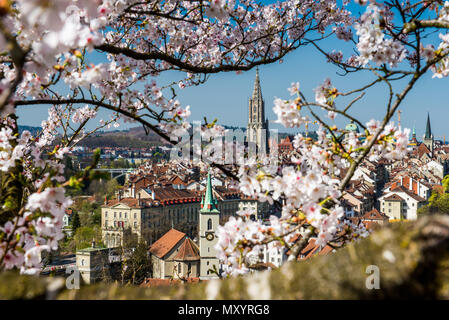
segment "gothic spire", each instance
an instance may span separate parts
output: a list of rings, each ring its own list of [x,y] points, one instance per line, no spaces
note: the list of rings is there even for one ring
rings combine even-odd
[[[257,66],[256,69],[256,76],[254,84],[253,94],[252,97],[253,101],[255,101],[259,98],[262,99],[260,83],[259,74],[259,70]]]
[[[430,122],[430,117],[429,113],[428,113],[426,129],[425,136],[426,139],[431,139],[432,136]]]

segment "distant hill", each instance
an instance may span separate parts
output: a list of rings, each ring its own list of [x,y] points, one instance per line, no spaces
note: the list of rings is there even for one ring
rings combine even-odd
[[[41,131],[43,129],[40,127],[29,126],[23,125],[19,125],[19,133],[21,133],[26,130],[27,130],[33,135],[35,135]]]
[[[143,127],[139,126],[140,127],[135,127],[125,130],[103,131],[99,131],[79,143],[78,145],[93,148],[101,146],[110,147],[120,147],[143,148],[151,146],[160,146],[166,143],[158,135],[151,131],[147,135]],[[30,131],[34,135],[41,131],[40,127],[21,125],[23,126],[19,126],[19,132],[26,130]],[[246,133],[246,128],[242,127],[223,125],[227,129],[239,129]],[[279,132],[278,135],[278,139],[283,139],[288,136],[292,136],[295,134],[290,134]],[[316,139],[316,132],[309,132],[309,136]],[[302,132],[303,136],[306,133]]]
[[[160,137],[152,131],[146,135],[145,130],[141,127],[135,127],[128,130],[116,131],[112,131],[106,132],[104,131],[98,132],[91,136],[83,140],[79,144],[80,146],[91,147],[105,146],[106,147],[120,147],[143,148],[151,146],[159,146],[164,144]]]

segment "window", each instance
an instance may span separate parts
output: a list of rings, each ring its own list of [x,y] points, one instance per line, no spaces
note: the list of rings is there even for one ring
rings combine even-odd
[[[134,224],[134,228],[137,228],[137,222],[135,220]]]
[[[114,218],[116,218],[116,212],[114,212]]]
[[[178,274],[181,274],[181,263],[179,263],[178,266]]]
[[[107,210],[105,213],[105,218],[109,217],[107,215]]]
[[[207,226],[208,230],[212,230],[212,220],[210,219],[208,219]]]
[[[125,220],[127,217],[127,213],[125,211],[124,216]]]
[[[123,213],[119,212],[119,218],[122,218],[122,214]]]
[[[134,219],[137,219],[137,213],[134,213]]]
[[[84,259],[81,260],[81,265],[84,266]]]

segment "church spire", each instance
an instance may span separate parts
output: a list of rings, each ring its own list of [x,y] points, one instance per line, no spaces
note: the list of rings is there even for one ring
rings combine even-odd
[[[431,139],[432,136],[430,122],[430,116],[428,111],[428,113],[427,122],[425,136],[426,139]]]
[[[210,172],[208,172],[206,190],[204,198],[204,201],[202,205],[202,210],[201,208],[200,212],[210,212],[210,213],[214,212],[218,212],[218,210],[216,207],[216,201],[214,201],[211,178]]]
[[[261,99],[262,99],[261,90],[260,84],[259,71],[258,67],[256,67],[256,76],[254,84],[253,94],[252,97],[253,101],[255,101],[260,98]]]

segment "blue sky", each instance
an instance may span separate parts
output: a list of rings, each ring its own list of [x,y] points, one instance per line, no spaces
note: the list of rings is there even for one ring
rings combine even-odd
[[[260,67],[260,73],[262,92],[265,101],[266,113],[269,120],[274,120],[275,116],[272,110],[274,97],[289,98],[288,88],[292,82],[300,81],[301,90],[310,99],[314,98],[314,90],[326,77],[330,77],[334,85],[340,90],[344,91],[353,89],[372,79],[370,74],[354,74],[346,76],[340,76],[336,67],[326,62],[325,58],[312,46],[300,48],[285,57],[283,63],[276,63]],[[255,69],[238,75],[234,72],[223,73],[212,75],[206,84],[177,91],[179,100],[183,106],[190,105],[192,113],[191,120],[202,120],[205,115],[210,120],[217,118],[221,124],[240,126],[246,126],[248,114],[248,99],[251,95],[255,76]],[[442,140],[446,134],[449,141],[449,78],[442,79],[432,78],[430,72],[420,80],[414,89],[405,100],[400,108],[402,112],[401,119],[402,126],[411,128],[416,124],[416,131],[419,139],[424,135],[427,112],[430,112],[432,130],[435,137]],[[364,98],[353,107],[352,114],[364,122],[374,118],[381,119],[385,110],[388,91],[386,85],[379,85],[373,89],[368,90]],[[47,118],[47,107],[24,107],[18,110],[19,124],[26,125],[40,126],[41,121]],[[172,72],[163,75],[156,80],[161,84],[181,79],[183,75]],[[334,39],[322,43],[328,51],[339,47],[342,42]],[[277,125],[270,126],[284,132],[291,132],[304,131],[304,127],[298,130],[287,130]],[[348,122],[337,115],[336,124],[342,126]],[[105,116],[108,112],[102,112],[100,116]],[[398,88],[404,83],[398,83]],[[122,125],[121,129],[129,127]],[[393,119],[397,121],[397,116]]]

